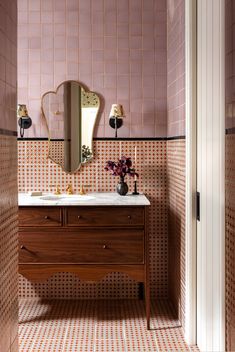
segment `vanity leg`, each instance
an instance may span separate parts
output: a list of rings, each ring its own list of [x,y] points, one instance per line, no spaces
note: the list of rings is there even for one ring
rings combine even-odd
[[[138,282],[138,296],[140,300],[143,300],[144,298],[144,283],[140,282],[139,284]]]
[[[150,308],[151,304],[150,299],[150,290],[149,283],[147,280],[145,283],[145,298],[146,314],[147,330],[150,330]]]
[[[144,281],[145,287],[145,300],[146,312],[147,330],[150,330],[150,311],[151,307],[150,294],[150,278],[149,269],[150,265],[149,260],[149,234],[147,225],[148,221],[148,216],[147,207],[145,207],[145,283]]]

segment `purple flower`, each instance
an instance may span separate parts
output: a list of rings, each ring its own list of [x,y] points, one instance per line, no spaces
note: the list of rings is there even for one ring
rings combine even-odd
[[[116,163],[112,161],[107,161],[106,165],[104,169],[107,171],[110,171],[113,176],[118,176],[123,178],[127,175],[131,176],[129,177],[134,177],[134,176],[138,177],[140,176],[136,173],[134,168],[132,168],[132,162],[130,157],[122,156],[120,160]]]

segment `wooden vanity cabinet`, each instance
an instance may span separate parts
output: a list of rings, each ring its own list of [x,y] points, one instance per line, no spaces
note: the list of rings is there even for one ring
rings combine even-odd
[[[147,326],[149,330],[150,310],[150,301],[148,267],[148,235],[146,229],[146,206],[140,206],[107,206],[36,206],[19,206],[19,273],[34,282],[44,281],[57,272],[70,272],[78,275],[80,279],[88,281],[96,281],[101,279],[110,272],[124,272],[140,283],[144,283],[146,304]]]

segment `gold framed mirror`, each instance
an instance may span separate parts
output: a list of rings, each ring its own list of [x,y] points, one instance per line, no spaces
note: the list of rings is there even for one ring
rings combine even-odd
[[[80,82],[71,80],[63,82],[57,87],[56,91],[47,91],[42,97],[41,106],[43,115],[47,122],[49,133],[49,153],[48,157],[54,162],[62,167],[63,171],[67,173],[74,173],[80,169],[81,165],[91,161],[93,157],[93,134],[95,125],[100,109],[100,99],[97,93],[89,91]]]

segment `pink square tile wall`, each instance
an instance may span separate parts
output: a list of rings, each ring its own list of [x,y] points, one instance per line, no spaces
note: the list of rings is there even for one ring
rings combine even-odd
[[[16,0],[9,1],[3,0],[0,3],[0,108],[1,112],[0,119],[0,203],[0,296],[0,351],[5,352],[16,351],[18,348],[18,265],[18,229],[17,214],[18,210],[17,203],[17,143],[14,134],[16,130],[16,69],[17,13]]]
[[[234,4],[232,0],[226,0],[225,3],[226,7],[225,14],[225,31],[226,29],[225,36],[226,34],[225,43],[226,43],[225,50],[225,64],[226,86],[226,93],[225,97],[226,101],[226,117],[225,121],[226,129],[235,128],[235,101],[234,96],[235,90],[234,92],[235,86],[235,47],[234,40],[235,36],[234,31],[235,19],[235,15]]]
[[[185,17],[185,0],[167,0],[167,15],[167,137],[176,136],[185,136]]]
[[[88,0],[56,0],[52,1],[40,0],[29,1],[25,0],[18,0],[18,7],[18,102],[28,104],[29,113],[33,120],[33,127],[24,133],[26,137],[46,137],[40,114],[40,98],[46,91],[55,89],[62,81],[71,79],[78,80],[103,97],[104,107],[95,132],[95,137],[114,137],[114,132],[109,125],[109,115],[111,104],[118,103],[123,104],[126,116],[123,128],[119,130],[119,137],[157,137],[166,136],[166,109],[167,87],[166,34],[166,0]]]
[[[48,151],[48,141],[18,141],[19,183],[19,192],[26,192],[34,190],[49,191],[55,191],[53,185],[59,184],[64,192],[67,184],[72,183],[74,189],[77,193],[83,183],[92,185],[90,191],[107,192],[115,192],[118,180],[103,169],[107,160],[117,160],[121,154],[131,156],[134,160],[135,152],[137,146],[137,159],[136,168],[140,174],[139,183],[139,190],[147,195],[151,203],[148,222],[150,237],[150,260],[151,290],[152,296],[167,298],[168,290],[167,274],[168,261],[167,209],[166,186],[166,141],[94,141],[94,153],[95,157],[93,161],[83,166],[79,172],[73,175],[68,175],[61,171],[60,167],[47,159]],[[136,298],[138,294],[138,286],[133,280],[121,274],[115,273],[107,277],[99,283],[90,285],[79,281],[77,277],[67,273],[59,273],[44,283],[32,284],[20,276],[20,297],[27,297],[74,298]],[[131,192],[133,189],[133,179],[127,179]]]
[[[17,60],[16,62],[17,54],[16,50],[17,46],[17,19],[16,0],[9,2],[5,0],[0,2],[0,108],[1,112],[0,121],[0,129],[16,131],[16,93],[17,71],[16,67],[17,65]]]

